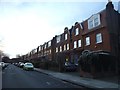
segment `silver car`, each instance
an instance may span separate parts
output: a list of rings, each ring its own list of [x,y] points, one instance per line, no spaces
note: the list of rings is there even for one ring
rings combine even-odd
[[[31,63],[25,63],[23,67],[24,70],[34,70],[34,65]]]

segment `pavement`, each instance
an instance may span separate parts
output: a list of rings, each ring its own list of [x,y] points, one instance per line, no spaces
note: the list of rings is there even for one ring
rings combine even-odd
[[[116,89],[120,90],[120,84],[106,81],[100,80],[89,78],[82,77],[68,74],[64,73],[57,72],[49,70],[39,69],[41,68],[36,68],[33,70],[35,70],[42,73],[53,76],[54,77],[62,80],[65,81],[78,85],[83,86],[89,88],[108,88],[106,89],[110,88],[112,89]]]

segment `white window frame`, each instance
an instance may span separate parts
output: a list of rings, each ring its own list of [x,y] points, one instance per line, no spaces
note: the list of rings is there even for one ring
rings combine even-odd
[[[74,48],[77,48],[77,41],[74,41]]]
[[[64,46],[64,52],[66,49],[66,43]]]
[[[94,27],[93,22],[93,20],[88,20],[88,29],[92,29]]]
[[[102,35],[103,34],[100,33],[96,34],[96,43],[102,43]]]
[[[41,46],[39,46],[39,51],[41,51]]]
[[[76,28],[75,31],[75,35],[79,35],[79,28]]]
[[[100,14],[96,14],[92,16],[88,21],[88,29],[91,29],[100,25],[101,24],[100,19]],[[97,21],[96,22],[96,20],[97,20]],[[96,23],[97,23],[97,24],[96,25]]]
[[[51,53],[51,48],[49,51],[50,55]]]
[[[35,54],[36,53],[36,49],[33,49],[32,54]]]
[[[81,40],[78,40],[78,47],[81,47]]]
[[[83,30],[83,26],[82,23],[79,23],[81,29]]]
[[[51,45],[51,41],[48,42],[48,47],[52,46]]]
[[[61,36],[59,36],[61,35],[57,36],[57,43],[59,43],[60,42]]]
[[[67,36],[67,32],[65,35],[65,39],[66,41],[68,37]]]
[[[58,47],[56,47],[56,54],[58,51]]]
[[[67,50],[69,50],[69,44],[67,44]]]
[[[86,46],[90,45],[90,37],[86,37]]]
[[[60,46],[60,52],[62,52],[62,46]]]
[[[94,20],[94,27],[97,27],[99,24],[99,20],[97,16]]]
[[[35,49],[35,53],[37,53],[37,49]]]

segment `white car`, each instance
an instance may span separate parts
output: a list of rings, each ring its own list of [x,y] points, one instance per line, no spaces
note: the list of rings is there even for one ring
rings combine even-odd
[[[4,69],[4,68],[8,66],[8,63],[2,62],[0,62],[0,68]]]
[[[23,69],[28,70],[34,70],[34,67],[32,63],[25,63],[23,67]]]
[[[4,62],[0,62],[0,66],[3,67],[5,66],[5,63]]]

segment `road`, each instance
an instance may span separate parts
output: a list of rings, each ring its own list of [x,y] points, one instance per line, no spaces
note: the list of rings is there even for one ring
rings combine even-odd
[[[18,67],[11,64],[9,65],[3,70],[2,75],[2,88],[83,88],[83,87],[72,84],[61,80],[45,74],[39,72],[33,71],[26,71],[21,68]]]

